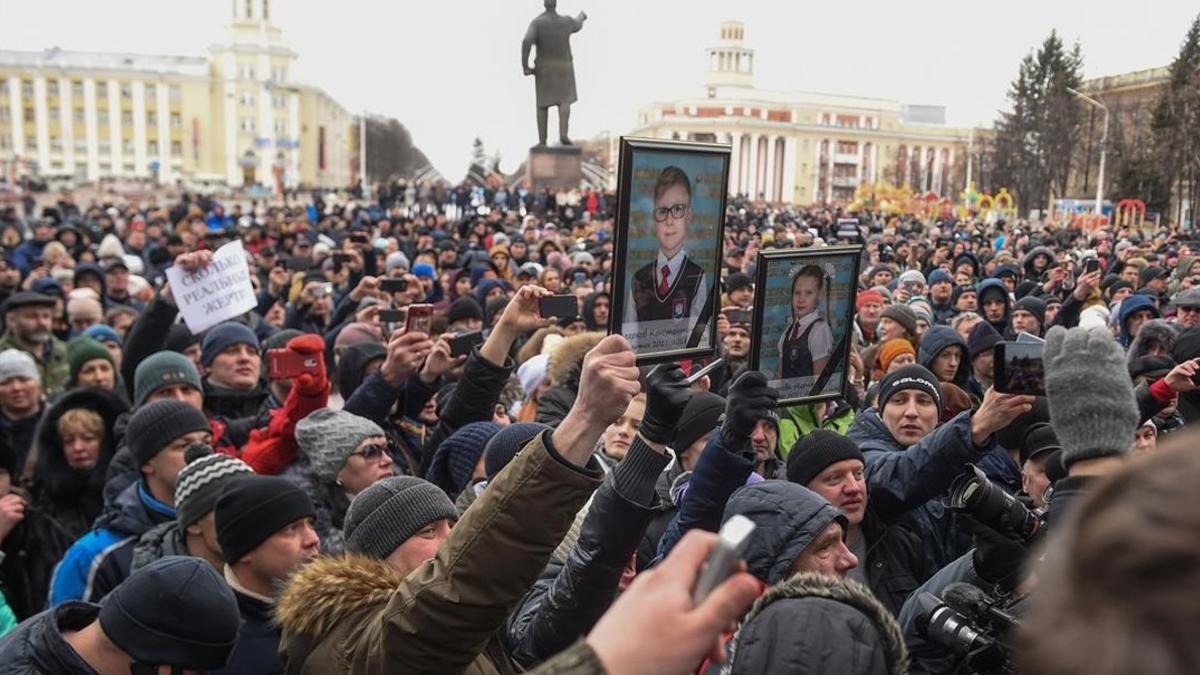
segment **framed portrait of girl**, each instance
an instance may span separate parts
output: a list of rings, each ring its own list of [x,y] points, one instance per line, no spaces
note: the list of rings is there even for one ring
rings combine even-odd
[[[858,246],[773,250],[760,253],[758,258],[756,292],[749,366],[767,375],[769,385],[779,392],[781,405],[791,405],[839,398],[845,395],[852,334],[855,295],[862,249]]]

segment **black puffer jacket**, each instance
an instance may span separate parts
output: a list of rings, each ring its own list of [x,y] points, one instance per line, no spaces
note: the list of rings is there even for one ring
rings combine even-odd
[[[836,675],[902,675],[907,673],[907,656],[899,625],[892,616],[860,583],[825,575],[805,573],[775,585],[757,600],[738,630],[730,647],[732,653],[722,672],[734,675],[772,673]]]
[[[161,524],[144,533],[133,548],[130,570],[130,574],[164,557],[173,556],[192,556],[187,548],[183,532],[180,528],[177,521],[172,520]]]
[[[872,593],[893,615],[898,615],[906,600],[912,592],[936,573],[937,569],[925,555],[921,539],[909,529],[898,523],[888,523],[868,510],[862,524],[862,532],[867,544],[866,556],[858,563],[865,571],[868,584]]]
[[[0,675],[27,675],[35,673],[53,673],[57,675],[93,675],[96,671],[87,664],[65,641],[62,634],[64,630],[77,631],[97,620],[100,606],[88,603],[71,602],[44,612],[24,622],[13,632],[0,641]]]
[[[652,484],[668,457],[657,455],[638,437],[626,458],[607,477],[590,502],[576,542],[563,564],[552,562],[510,616],[503,635],[506,649],[523,668],[531,668],[561,651],[589,632],[616,597],[619,581],[654,514],[657,500],[653,495]],[[637,487],[631,486],[631,474],[636,474]],[[621,474],[622,488],[618,488],[617,473]],[[630,489],[629,496],[618,489]]]
[[[0,587],[19,619],[28,618],[45,608],[54,567],[74,541],[89,529],[104,508],[103,489],[107,466],[113,455],[113,426],[117,417],[126,409],[124,401],[115,393],[97,388],[70,391],[48,410],[39,427],[35,444],[37,459],[26,518],[3,542],[4,560],[0,565]],[[99,414],[105,422],[104,439],[97,465],[88,472],[77,472],[67,465],[57,428],[57,421],[67,410],[85,408]]]

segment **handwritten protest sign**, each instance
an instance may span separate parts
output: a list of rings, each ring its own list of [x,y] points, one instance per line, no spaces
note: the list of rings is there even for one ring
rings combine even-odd
[[[192,273],[187,272],[182,268],[177,266],[166,269],[166,273],[174,299],[190,331],[195,335],[221,322],[238,316],[256,307],[256,298],[250,279],[250,273],[241,241],[234,241],[219,248],[215,253],[211,264]]]

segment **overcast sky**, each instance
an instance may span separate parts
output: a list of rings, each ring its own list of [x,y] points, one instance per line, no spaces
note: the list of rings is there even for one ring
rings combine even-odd
[[[704,48],[717,42],[719,21],[734,18],[745,21],[747,46],[757,50],[756,83],[763,88],[877,96],[913,103],[945,105],[951,125],[989,124],[1005,104],[1005,93],[1022,57],[1055,28],[1069,42],[1081,42],[1088,78],[1169,64],[1200,6],[1193,0],[1010,0],[973,12],[955,0],[829,2],[761,0],[559,0],[561,13],[589,12],[589,21],[572,40],[580,100],[573,110],[572,135],[581,139],[606,130],[621,134],[633,128],[639,106],[697,92],[704,82]],[[464,174],[475,135],[503,155],[503,169],[513,171],[536,140],[533,83],[520,72],[520,43],[529,21],[542,10],[539,0],[384,1],[380,0],[272,0],[272,14],[288,45],[299,53],[293,79],[322,87],[351,111],[367,110],[396,117],[412,130],[416,142],[442,172],[455,181]],[[230,0],[0,0],[2,48],[38,50],[55,45],[66,49],[200,55],[224,37],[231,10]]]

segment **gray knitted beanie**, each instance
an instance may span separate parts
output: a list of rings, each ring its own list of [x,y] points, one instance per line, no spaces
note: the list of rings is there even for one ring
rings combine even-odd
[[[385,558],[397,548],[427,525],[441,519],[457,520],[459,513],[444,491],[426,480],[410,476],[396,476],[377,481],[359,494],[352,500],[346,515],[343,529],[347,551],[366,554],[381,559]]]
[[[370,437],[385,436],[384,432],[375,422],[344,411],[322,408],[308,415],[296,425],[295,437],[300,451],[307,457],[314,472],[324,482],[333,483],[346,460],[362,441]]]
[[[1139,419],[1132,383],[1127,371],[1123,351],[1111,335],[1102,329],[1094,329],[1053,327],[1047,335],[1044,353],[1046,387],[1051,423],[1063,449],[1063,462],[1068,468],[1074,461],[1124,455],[1129,451]]]

